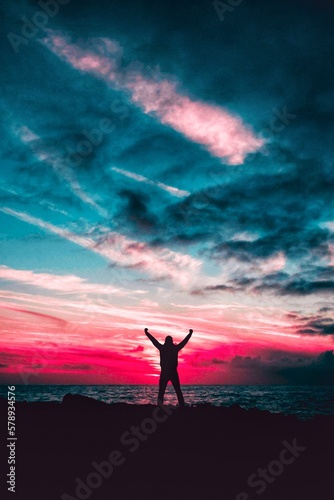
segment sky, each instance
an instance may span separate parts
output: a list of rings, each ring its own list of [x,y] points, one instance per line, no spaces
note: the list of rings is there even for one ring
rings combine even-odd
[[[194,335],[179,356],[180,381],[187,384],[334,384],[334,303],[334,168],[332,151],[334,127],[333,8],[329,2],[304,0],[222,2],[173,0],[168,2],[63,0],[53,1],[3,0],[0,7],[1,58],[0,287],[0,384],[155,384],[159,375],[159,353],[144,335],[145,326],[161,343],[168,334],[178,343],[193,329]]]

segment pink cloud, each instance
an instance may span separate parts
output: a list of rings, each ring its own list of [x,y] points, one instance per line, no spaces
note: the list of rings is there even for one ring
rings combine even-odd
[[[89,283],[84,279],[74,275],[58,275],[47,273],[38,273],[28,270],[18,270],[4,266],[0,266],[0,279],[7,280],[16,281],[50,290],[53,290],[65,293],[89,293],[122,294],[121,290],[108,285]]]
[[[128,267],[132,267],[152,274],[157,278],[168,278],[178,283],[183,286],[189,286],[200,269],[202,262],[188,255],[173,251],[163,247],[153,249],[145,243],[132,240],[118,233],[109,233],[108,236],[95,245],[96,251],[123,266]]]
[[[153,114],[159,118],[162,123],[168,125],[182,134],[190,140],[205,147],[213,155],[232,165],[243,163],[246,156],[260,149],[264,144],[263,139],[256,137],[248,127],[244,125],[241,119],[220,107],[193,100],[177,92],[175,84],[167,81],[155,82],[138,75],[134,82],[129,82],[127,86],[131,91],[133,101],[137,104],[148,114]]]
[[[334,244],[330,244],[329,246],[329,250],[330,264],[332,266],[334,266]]]
[[[266,275],[271,274],[275,272],[277,272],[281,270],[285,267],[286,263],[286,257],[284,253],[285,252],[278,252],[278,253],[267,259],[261,260],[263,261],[258,261],[258,267],[261,272]]]
[[[0,291],[1,304],[0,349],[2,353],[9,345],[17,355],[23,353],[22,358],[9,365],[13,367],[21,364],[37,375],[28,380],[32,383],[39,381],[59,382],[67,377],[68,383],[75,381],[79,370],[86,383],[115,382],[114,374],[124,377],[123,383],[150,383],[148,378],[159,373],[159,360],[156,349],[149,343],[144,335],[143,328],[147,327],[158,340],[163,342],[166,335],[172,335],[175,342],[180,342],[188,332],[189,327],[194,329],[194,335],[180,357],[180,369],[184,382],[217,382],[216,375],[226,368],[226,364],[209,362],[214,358],[227,361],[236,356],[258,356],[261,350],[272,349],[313,354],[331,348],[332,339],[328,337],[300,335],[299,330],[305,320],[303,316],[275,307],[256,307],[234,303],[197,305],[193,304],[170,304],[166,307],[156,304],[148,309],[149,304],[135,299],[131,304],[127,297],[125,305],[113,304],[106,296],[97,302],[94,297],[80,295],[70,300],[64,298]],[[224,380],[236,383],[226,371]],[[8,364],[9,358],[3,358],[3,363]],[[33,364],[42,366],[34,370]],[[34,280],[34,276],[22,276]],[[239,380],[245,384],[246,377]],[[78,286],[75,279],[72,286]],[[84,369],[87,364],[92,368]]]
[[[160,279],[168,278],[180,285],[186,287],[192,282],[199,271],[202,264],[200,260],[194,258],[189,255],[173,251],[163,247],[152,248],[147,244],[130,239],[120,233],[110,232],[108,236],[97,242],[90,238],[78,235],[37,218],[23,212],[19,212],[3,206],[0,211],[36,226],[45,229],[58,235],[89,250],[97,253],[103,256],[110,261],[118,264],[123,267],[131,267],[143,271]]]
[[[89,46],[93,46],[93,50],[81,47],[78,45],[68,43],[66,38],[55,35],[49,30],[50,36],[44,41],[48,48],[68,62],[75,68],[82,71],[91,72],[98,75],[108,77],[108,81],[116,81],[118,77],[117,64],[116,60],[122,53],[122,49],[117,42],[104,38],[99,38],[91,39]]]
[[[130,93],[132,101],[146,113],[154,116],[162,123],[171,127],[182,134],[189,140],[203,146],[213,155],[232,165],[242,164],[247,155],[260,150],[265,143],[264,139],[255,135],[253,131],[236,115],[218,106],[190,98],[177,90],[177,84],[168,80],[156,80],[145,76],[138,70],[120,69],[117,59],[122,50],[116,42],[105,39],[93,39],[90,44],[93,48],[87,49],[75,44],[71,44],[68,40],[49,31],[49,35],[44,42],[48,48],[76,69],[87,72],[106,81],[119,89]]]
[[[66,321],[62,319],[55,316],[53,316],[49,314],[44,314],[39,312],[27,310],[27,309],[16,307],[15,306],[0,302],[0,308],[6,310],[13,311],[24,314],[28,314],[34,316],[43,320],[49,320],[54,321],[58,323],[62,326],[66,325]]]

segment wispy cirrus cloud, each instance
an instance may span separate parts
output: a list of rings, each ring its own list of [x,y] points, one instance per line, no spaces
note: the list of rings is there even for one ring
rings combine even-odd
[[[148,244],[134,240],[128,238],[122,234],[110,231],[107,235],[97,241],[92,238],[78,235],[25,213],[16,211],[7,207],[1,207],[0,211],[28,223],[56,234],[61,237],[76,244],[101,255],[110,261],[123,267],[127,267],[150,274],[157,279],[169,279],[182,286],[186,287],[194,280],[194,276],[199,272],[202,262],[194,257],[162,247],[152,248]]]
[[[65,293],[100,293],[121,295],[129,293],[127,291],[107,285],[86,282],[88,281],[75,275],[57,275],[49,273],[37,273],[30,270],[23,270],[13,269],[6,266],[0,266],[0,280],[6,280],[19,282],[45,289]]]
[[[0,309],[4,309],[7,310],[30,315],[35,316],[39,319],[46,320],[50,320],[59,324],[63,327],[63,326],[67,324],[68,323],[64,320],[58,317],[48,314],[40,313],[42,312],[33,311],[13,305],[4,302],[0,302]]]
[[[94,246],[96,251],[123,266],[145,271],[157,278],[168,278],[183,286],[188,286],[194,279],[201,267],[202,263],[199,259],[163,247],[154,249],[145,243],[131,240],[123,235],[116,233],[110,233]]]
[[[91,74],[102,79],[111,85],[130,94],[132,101],[147,114],[154,116],[163,124],[168,126],[179,132],[189,140],[206,148],[211,154],[232,165],[242,164],[248,154],[256,152],[264,146],[265,140],[257,135],[244,123],[240,117],[216,105],[206,103],[188,96],[178,90],[177,82],[166,79],[147,78],[141,71],[132,69],[128,70],[122,69],[118,62],[122,49],[118,42],[104,38],[90,39],[90,49],[73,43],[67,37],[61,36],[49,30],[49,34],[44,41],[45,45],[54,53],[77,69]]]
[[[71,169],[58,151],[47,148],[42,139],[30,129],[24,125],[17,127],[13,127],[13,131],[23,143],[27,145],[35,156],[41,161],[52,167],[53,170],[60,179],[65,181],[69,186],[74,195],[78,197],[83,203],[88,205],[97,211],[101,215],[105,217],[107,215],[107,211],[98,205],[94,200],[81,186],[72,168]]]
[[[203,288],[198,290],[194,290],[193,294],[212,293],[222,291],[232,292],[239,290],[245,290],[256,285],[256,283],[262,283],[262,280],[281,271],[285,268],[287,261],[285,253],[281,251],[269,257],[246,259],[239,259],[237,255],[228,254],[223,257],[218,259],[218,263],[222,270],[216,278],[208,278],[204,284]]]
[[[190,195],[190,192],[173,187],[160,182],[149,179],[147,177],[115,167],[113,167],[110,169],[124,176],[143,183],[157,187],[164,190],[177,197],[186,197]]]

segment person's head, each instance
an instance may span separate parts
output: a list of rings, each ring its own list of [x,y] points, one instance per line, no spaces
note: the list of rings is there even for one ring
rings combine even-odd
[[[168,345],[172,345],[173,343],[173,338],[170,336],[166,336],[165,340],[165,344]]]

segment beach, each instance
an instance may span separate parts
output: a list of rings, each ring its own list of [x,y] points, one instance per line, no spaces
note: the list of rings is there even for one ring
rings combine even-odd
[[[44,402],[38,403],[16,402],[16,489],[14,498],[39,500],[132,499],[188,499],[250,500],[255,498],[278,500],[310,499],[315,500],[328,498],[334,485],[332,470],[333,430],[334,418],[330,416],[318,416],[304,422],[293,416],[286,416],[256,409],[245,410],[236,405],[228,408],[216,407],[206,404],[182,408],[170,405],[161,407],[153,405],[108,404],[83,396],[68,394],[60,402]],[[6,401],[1,398],[1,421],[5,413]]]

